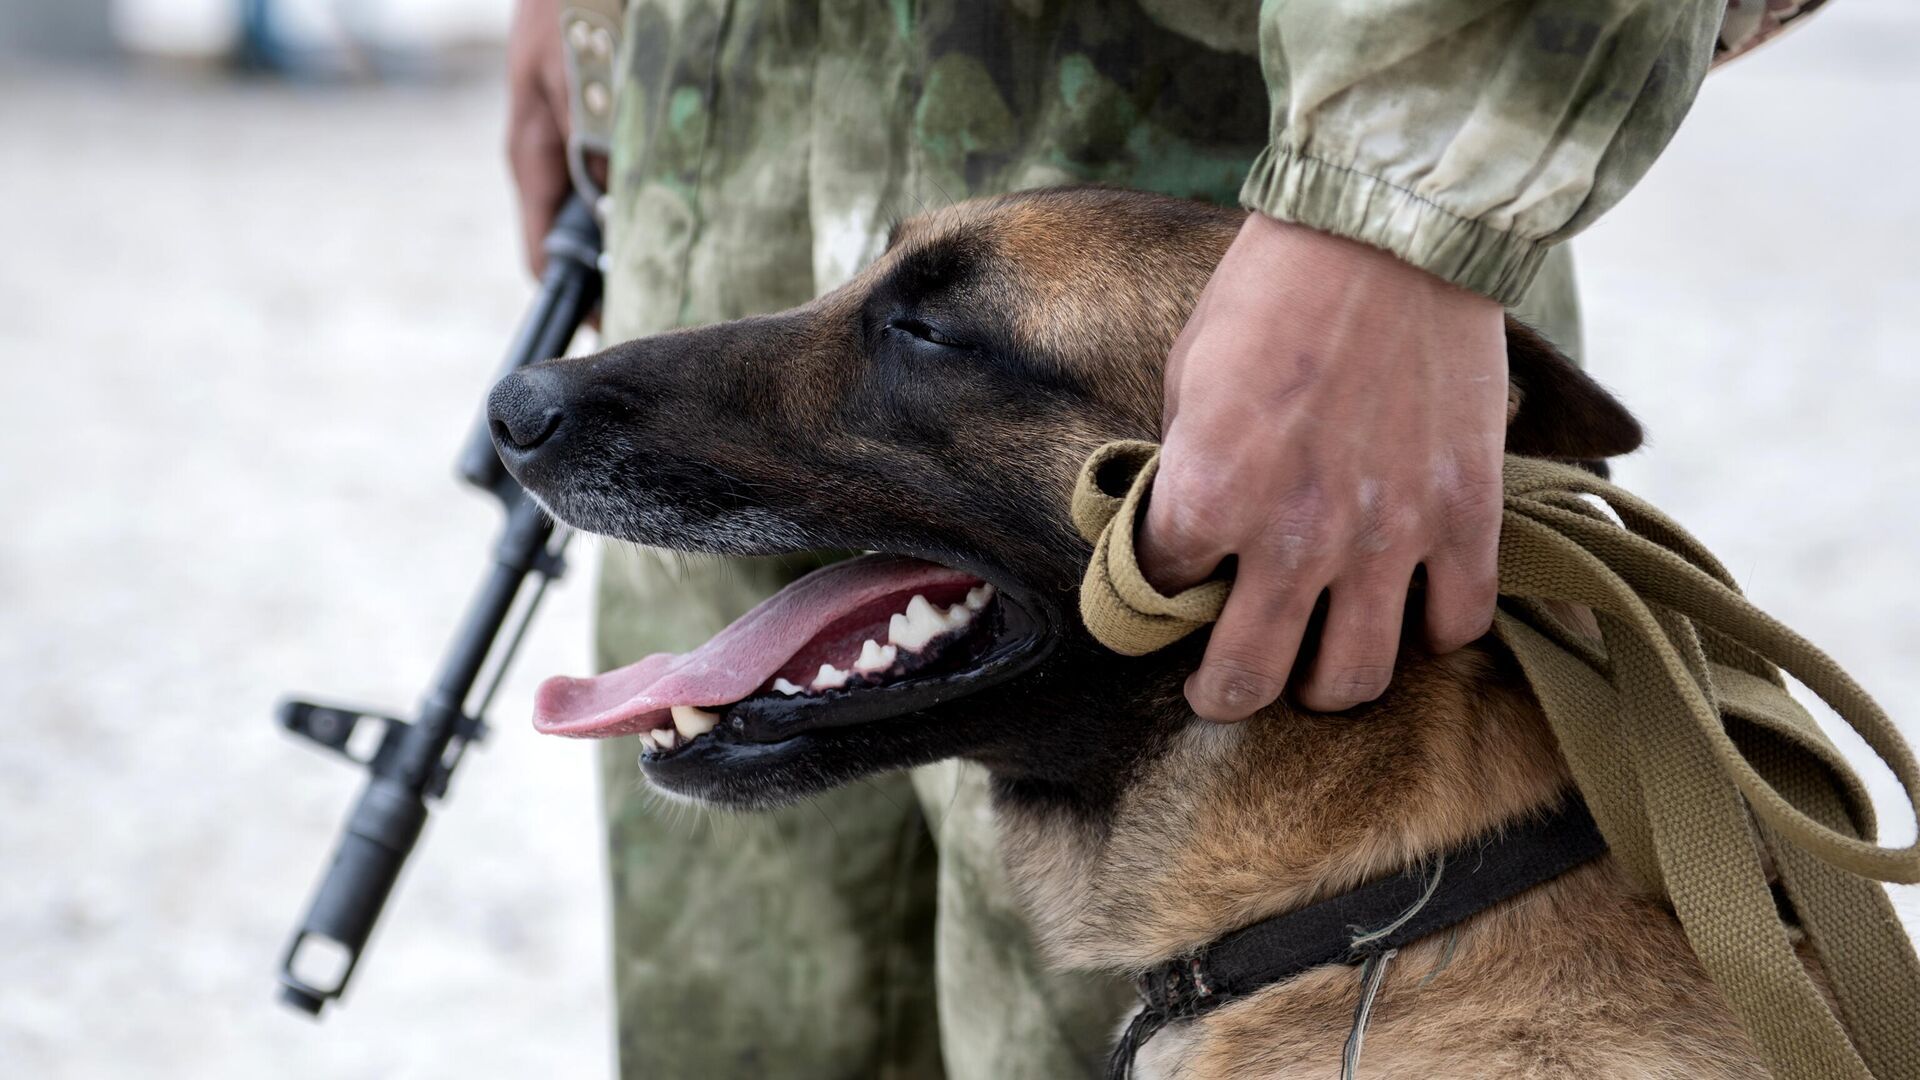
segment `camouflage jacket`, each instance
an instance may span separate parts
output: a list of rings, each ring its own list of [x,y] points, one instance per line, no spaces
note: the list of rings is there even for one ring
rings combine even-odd
[[[1511,303],[1526,289],[1548,247],[1592,223],[1638,181],[1677,129],[1709,64],[1746,52],[1824,0],[1539,0],[1503,3],[1496,0],[1271,0],[1259,11],[1259,50],[1271,97],[1270,138],[1240,194],[1249,208],[1380,246],[1451,281]]]
[[[1427,270],[1511,305],[1524,295],[1549,248],[1593,222],[1639,180],[1676,130],[1710,64],[1749,51],[1823,0],[1266,0],[796,0],[628,0],[613,129],[615,215],[610,231],[634,333],[791,305],[834,285],[876,252],[891,219],[972,195],[1043,184],[1097,181],[1226,201],[1382,247]]]

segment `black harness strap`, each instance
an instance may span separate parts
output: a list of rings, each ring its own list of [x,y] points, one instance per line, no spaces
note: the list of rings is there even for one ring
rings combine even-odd
[[[1545,816],[1482,836],[1433,860],[1357,888],[1351,892],[1238,929],[1194,951],[1147,970],[1137,981],[1144,1006],[1127,1028],[1109,1061],[1109,1080],[1128,1080],[1139,1048],[1169,1022],[1192,1019],[1216,1007],[1316,967],[1332,963],[1358,964],[1457,925],[1475,914],[1599,857],[1607,848],[1584,802],[1573,795],[1566,804]]]

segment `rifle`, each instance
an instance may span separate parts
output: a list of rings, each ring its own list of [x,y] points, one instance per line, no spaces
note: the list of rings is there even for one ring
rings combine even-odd
[[[486,712],[549,584],[563,574],[567,529],[556,526],[506,471],[498,458],[483,414],[456,462],[460,478],[498,498],[506,517],[488,569],[416,713],[411,721],[363,709],[288,699],[279,706],[276,719],[284,728],[366,769],[367,783],[344,823],[326,871],[281,961],[280,1000],[314,1017],[343,992],[428,816],[427,800],[441,798],[468,745],[484,737]],[[600,231],[587,201],[577,194],[565,205],[543,243],[548,261],[535,298],[508,351],[500,375],[564,353],[578,328],[598,303],[602,283],[599,269]],[[502,647],[501,634],[529,576],[537,579]],[[488,683],[472,708],[467,706],[487,660],[497,652]]]

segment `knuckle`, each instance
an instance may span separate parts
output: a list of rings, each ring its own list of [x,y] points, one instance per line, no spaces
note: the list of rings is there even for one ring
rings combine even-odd
[[[1293,570],[1328,563],[1334,559],[1336,523],[1323,516],[1286,516],[1279,518],[1259,535],[1258,548],[1278,565]]]
[[[1164,462],[1154,482],[1155,497],[1168,493],[1178,501],[1191,504],[1232,504],[1236,480],[1229,469],[1209,466],[1194,462],[1189,456]]]
[[[1200,684],[1199,705],[1220,715],[1241,716],[1261,708],[1278,697],[1281,687],[1280,678],[1234,659],[1227,659],[1208,664]]]
[[[1323,486],[1317,482],[1307,481],[1288,490],[1274,505],[1274,515],[1278,520],[1312,524],[1323,527],[1326,522],[1332,518],[1334,510],[1332,502]]]
[[[1399,522],[1386,515],[1369,515],[1358,523],[1351,538],[1350,545],[1354,555],[1364,560],[1374,560],[1404,545],[1404,530]]]
[[[1229,599],[1230,604],[1237,603],[1259,619],[1271,630],[1289,630],[1296,641],[1312,609],[1324,590],[1323,577],[1313,572],[1313,567],[1279,567],[1269,561],[1250,565],[1243,563]],[[1248,665],[1265,670],[1270,663],[1251,660]],[[1262,645],[1268,644],[1269,639],[1262,638]]]
[[[1384,554],[1405,543],[1409,516],[1384,513],[1362,502],[1334,498],[1318,485],[1308,485],[1291,492],[1277,504],[1265,536],[1269,552],[1282,558],[1286,564],[1298,567],[1321,567]]]
[[[1429,636],[1431,645],[1438,653],[1448,653],[1468,645],[1484,636],[1491,630],[1493,621],[1493,605],[1489,603],[1471,610],[1447,611],[1436,612],[1430,620]]]
[[[1391,680],[1393,669],[1390,663],[1375,662],[1360,664],[1345,668],[1334,677],[1333,684],[1335,689],[1358,700],[1366,700],[1376,696],[1386,688]]]
[[[1343,666],[1312,680],[1302,695],[1303,704],[1320,711],[1339,711],[1376,699],[1383,694],[1391,682],[1394,667],[1389,663],[1370,662]]]
[[[1430,553],[1443,564],[1466,579],[1463,585],[1473,589],[1483,588],[1481,581],[1492,582],[1497,557],[1499,534],[1496,523],[1465,522],[1458,521],[1445,528],[1429,547]]]
[[[1483,548],[1460,547],[1456,550],[1436,553],[1437,557],[1426,560],[1430,588],[1443,598],[1437,614],[1473,621],[1488,616],[1498,596],[1499,582],[1496,544],[1490,544]]]
[[[1213,488],[1212,481],[1196,484],[1181,482],[1155,491],[1150,514],[1157,540],[1166,548],[1183,553],[1206,552],[1231,548],[1243,526],[1237,502]]]
[[[1482,525],[1497,518],[1504,501],[1504,490],[1498,477],[1454,475],[1439,490],[1439,507],[1443,519],[1454,525]]]
[[[1394,507],[1383,506],[1365,510],[1357,522],[1350,541],[1352,552],[1371,567],[1369,577],[1386,573],[1387,556],[1411,551],[1417,547],[1422,525],[1420,514],[1413,507],[1403,505]]]
[[[1275,671],[1276,659],[1273,651],[1256,644],[1216,643],[1210,645],[1204,665],[1212,675],[1220,679],[1246,683],[1265,684],[1277,682],[1279,673]]]
[[[1497,578],[1490,565],[1484,572],[1464,572],[1457,567],[1443,567],[1437,575],[1431,570],[1425,621],[1429,644],[1439,653],[1450,652],[1482,637],[1491,629],[1498,598]]]

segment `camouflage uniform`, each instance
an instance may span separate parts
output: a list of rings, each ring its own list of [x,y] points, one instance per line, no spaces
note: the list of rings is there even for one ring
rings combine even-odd
[[[1245,0],[634,0],[628,5],[614,137],[606,332],[611,341],[791,307],[835,286],[877,253],[892,220],[974,195],[1056,183],[1103,182],[1244,205],[1376,245],[1513,306],[1570,350],[1579,344],[1570,265],[1556,243],[1592,221],[1637,180],[1677,127],[1715,50],[1729,56],[1811,4],[1769,3],[1721,43],[1719,0],[1299,0],[1256,7]],[[980,771],[957,762],[871,780],[779,814],[719,817],[648,798],[635,768],[635,743],[607,743],[603,763],[613,887],[621,1073],[627,1077],[1094,1076],[1130,994],[1113,980],[1044,973],[1007,895]],[[603,667],[695,645],[815,560],[682,560],[614,548],[603,563],[597,649]]]

